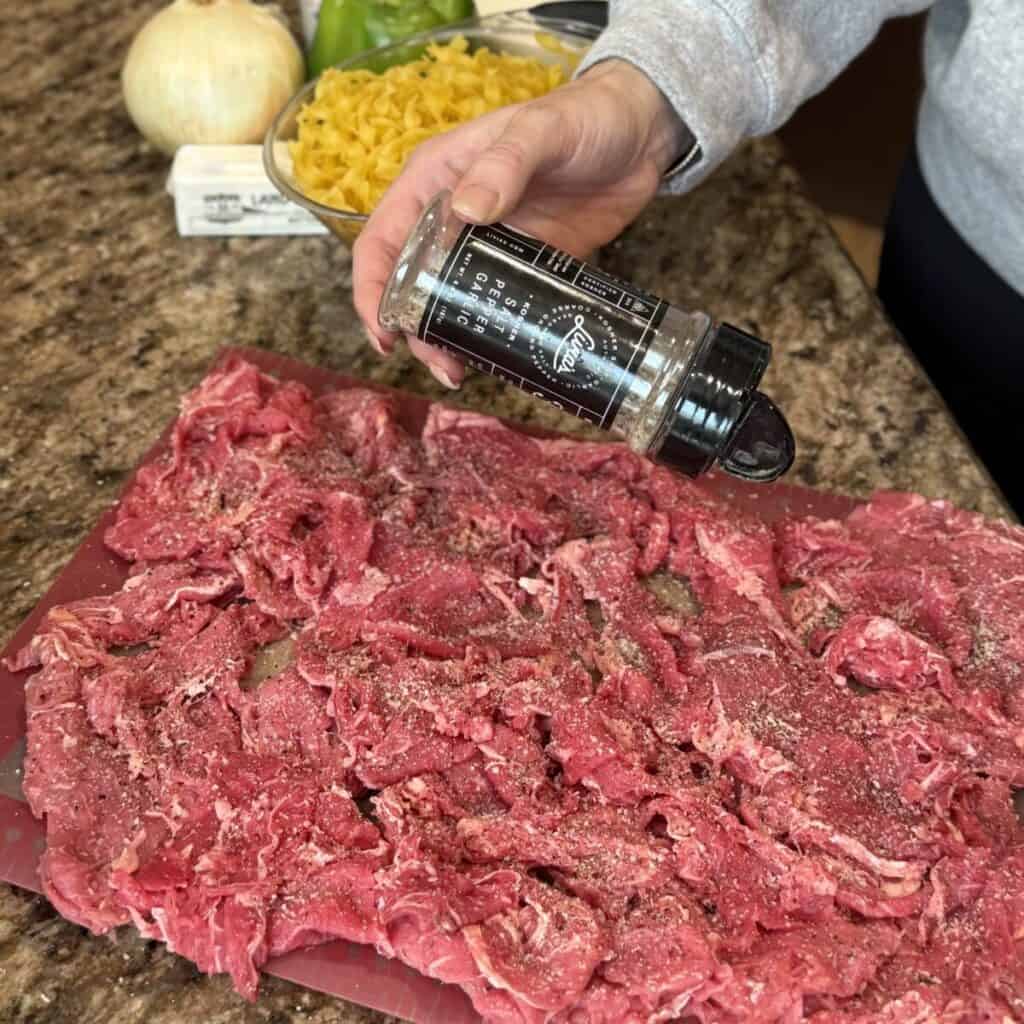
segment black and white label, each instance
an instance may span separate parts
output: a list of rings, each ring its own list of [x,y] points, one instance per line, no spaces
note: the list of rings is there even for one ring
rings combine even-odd
[[[419,336],[427,342],[452,351],[467,364],[508,381],[580,417],[607,428],[611,424],[667,308],[666,303],[533,238],[502,225],[465,227],[439,275],[420,323]]]

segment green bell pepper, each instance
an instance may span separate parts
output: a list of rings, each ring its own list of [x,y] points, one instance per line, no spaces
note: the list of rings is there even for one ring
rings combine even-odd
[[[317,28],[307,62],[309,76],[316,76],[325,69],[368,50],[393,44],[418,33],[473,16],[475,12],[473,0],[323,0],[318,18]],[[387,58],[367,62],[367,66],[376,72],[394,64],[408,62],[422,55],[422,47],[399,48]]]
[[[429,0],[429,4],[441,15],[446,24],[463,20],[475,16],[475,6],[473,0]]]

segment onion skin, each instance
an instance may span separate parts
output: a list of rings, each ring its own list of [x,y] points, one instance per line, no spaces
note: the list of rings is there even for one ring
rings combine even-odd
[[[261,142],[273,118],[303,83],[305,75],[303,55],[275,6],[253,4],[247,0],[176,0],[149,19],[132,41],[122,71],[122,89],[128,112],[139,131],[150,143],[171,156],[183,144],[243,144]]]

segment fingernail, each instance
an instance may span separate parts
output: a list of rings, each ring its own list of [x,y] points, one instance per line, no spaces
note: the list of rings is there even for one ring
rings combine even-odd
[[[437,381],[447,388],[453,390],[458,389],[459,385],[455,383],[443,367],[429,363],[429,369],[431,373]]]
[[[380,355],[386,357],[389,353],[385,348],[381,340],[372,332],[364,326],[363,331],[367,341],[376,352]]]
[[[458,216],[467,221],[479,223],[485,223],[492,219],[499,203],[499,196],[495,191],[485,186],[475,184],[471,184],[459,189],[453,199],[453,210]]]

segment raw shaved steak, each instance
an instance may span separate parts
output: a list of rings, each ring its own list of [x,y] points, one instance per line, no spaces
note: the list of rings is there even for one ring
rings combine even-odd
[[[910,495],[881,495],[843,522],[802,519],[771,528],[739,516],[697,486],[613,446],[527,438],[484,416],[433,406],[420,437],[401,428],[391,397],[350,389],[315,399],[299,384],[281,384],[236,358],[185,398],[168,453],[141,472],[122,501],[106,543],[134,566],[122,591],[54,609],[15,665],[27,670],[28,746],[24,790],[48,831],[41,871],[48,897],[64,915],[100,933],[128,921],[253,998],[267,957],[337,937],[365,944],[465,990],[487,1022],[631,1024],[665,1021],[711,1024],[1000,1024],[1024,1019],[1024,834],[1012,801],[1024,781],[1024,531]]]

